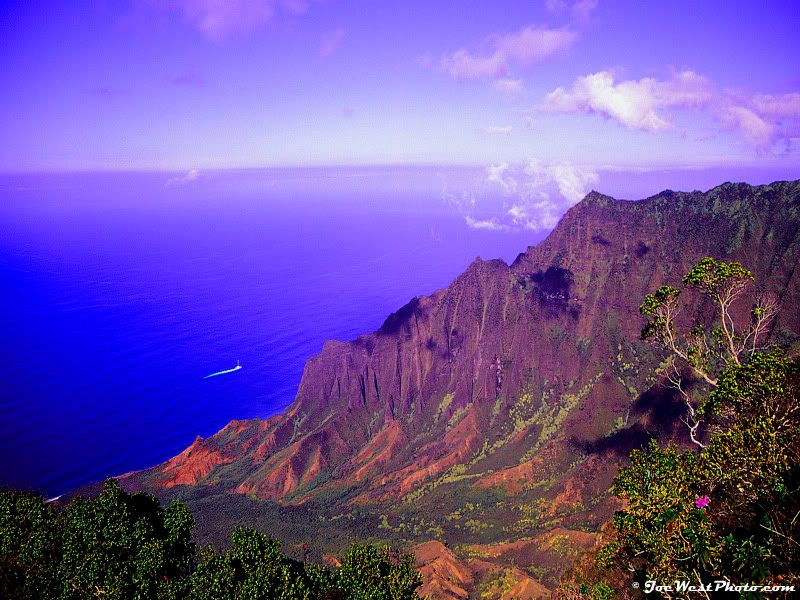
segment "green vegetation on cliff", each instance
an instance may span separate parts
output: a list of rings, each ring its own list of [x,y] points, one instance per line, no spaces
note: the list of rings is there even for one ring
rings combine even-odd
[[[698,289],[716,308],[717,320],[710,329],[696,325],[683,335],[676,324],[681,290],[666,286],[647,296],[640,311],[649,319],[642,333],[670,354],[669,381],[685,404],[685,423],[690,441],[687,448],[671,443],[662,446],[653,439],[646,449],[632,451],[630,465],[620,469],[611,490],[625,501],[625,508],[614,515],[611,539],[597,553],[594,566],[584,565],[583,573],[563,588],[590,598],[593,588],[588,582],[613,583],[622,592],[650,580],[661,586],[674,586],[676,581],[687,581],[696,586],[722,579],[737,585],[800,585],[800,362],[780,348],[761,346],[777,306],[768,298],[758,298],[751,309],[747,326],[737,329],[736,306],[754,277],[738,263],[725,263],[706,258],[698,262],[683,279],[684,287]],[[691,596],[690,592],[673,591],[672,596]]]

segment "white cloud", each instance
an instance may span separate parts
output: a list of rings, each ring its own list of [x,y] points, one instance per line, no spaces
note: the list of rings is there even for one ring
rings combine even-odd
[[[592,13],[596,8],[598,4],[598,0],[576,0],[572,5],[566,0],[546,0],[545,7],[547,11],[556,14],[564,13],[568,10],[574,19],[581,22],[588,20]]]
[[[546,96],[542,109],[547,112],[558,113],[583,112],[600,114],[613,119],[630,128],[654,131],[669,129],[672,125],[667,114],[661,110],[668,107],[697,107],[708,103],[712,96],[709,80],[692,71],[684,71],[674,74],[669,80],[661,81],[651,78],[624,81],[615,83],[613,74],[607,70],[592,74],[577,78],[569,91],[561,86]]]
[[[464,190],[458,193],[449,192],[445,184],[442,191],[442,198],[446,204],[454,208],[459,212],[462,213],[470,211],[476,204],[476,199],[474,193]]]
[[[773,135],[775,131],[773,124],[764,119],[749,108],[738,106],[730,106],[722,109],[720,116],[723,125],[739,131],[747,141],[755,146],[760,147],[769,145],[773,139]]]
[[[168,179],[165,185],[169,187],[174,186],[180,186],[185,185],[198,179],[200,171],[196,169],[192,169],[183,175],[173,177]]]
[[[335,53],[340,48],[343,43],[346,33],[344,29],[340,27],[334,30],[322,34],[321,38],[319,51],[320,57],[327,57]]]
[[[757,94],[750,96],[729,92],[726,97],[722,97],[716,110],[716,115],[723,127],[736,131],[749,143],[757,149],[762,151],[782,138],[786,144],[790,144],[790,139],[800,129],[800,93],[770,94]]]
[[[517,188],[517,181],[515,177],[505,174],[509,171],[510,167],[507,163],[501,163],[496,165],[489,165],[486,170],[486,181],[490,183],[498,185],[502,190],[504,195],[510,195],[516,192]]]
[[[577,0],[573,5],[571,11],[573,16],[576,20],[584,22],[590,18],[591,14],[596,8],[598,4],[598,0]]]
[[[492,87],[497,91],[503,94],[511,96],[521,93],[523,89],[522,80],[518,79],[505,78],[496,80],[492,83]]]
[[[458,194],[448,189],[447,176],[442,173],[442,200],[458,212],[469,228],[497,231],[516,231],[523,230],[540,231],[552,229],[567,209],[579,201],[599,179],[597,173],[592,169],[564,162],[547,163],[534,159],[525,164],[510,164],[505,162],[489,165],[481,172],[472,172],[467,176],[460,175],[458,184],[462,191]]]
[[[533,158],[525,167],[523,172],[527,176],[529,188],[536,190],[553,183],[557,188],[560,194],[571,206],[583,199],[589,190],[589,186],[596,184],[599,180],[599,176],[594,170],[585,168],[567,162],[553,163],[544,163]]]
[[[553,200],[549,193],[539,190],[532,190],[527,196],[511,206],[506,212],[506,216],[510,218],[513,225],[535,231],[553,228],[557,223],[561,214],[559,203]]]
[[[788,94],[773,95],[761,94],[753,96],[751,102],[754,109],[759,113],[763,115],[769,115],[779,117],[800,117],[800,93],[786,93]]]
[[[438,174],[441,181],[441,198],[447,205],[453,208],[458,212],[462,214],[467,214],[476,206],[476,197],[474,191],[467,189],[462,189],[455,193],[449,189],[447,174],[443,173]]]
[[[555,226],[561,216],[567,209],[581,200],[588,192],[590,186],[598,182],[599,178],[596,172],[570,163],[544,163],[535,159],[523,167],[512,167],[505,163],[490,166],[487,170],[486,182],[491,186],[499,187],[504,196],[512,199],[505,209],[503,217],[509,222],[509,226],[534,230],[550,229]]]
[[[787,140],[800,128],[800,93],[746,95],[735,91],[717,91],[708,79],[691,70],[684,70],[673,74],[668,80],[648,78],[615,82],[613,72],[603,71],[577,78],[570,89],[559,87],[548,94],[539,108],[544,113],[584,113],[599,114],[631,129],[661,131],[672,129],[674,116],[671,111],[678,108],[694,109],[719,123],[712,131],[717,132],[721,129],[733,130],[760,152],[780,139]]]
[[[574,204],[583,199],[589,190],[589,186],[596,184],[599,180],[599,176],[595,172],[582,169],[570,164],[562,163],[550,165],[549,171],[553,180],[558,187],[559,191],[568,202]]]
[[[529,184],[533,187],[541,187],[552,181],[552,176],[549,167],[544,163],[538,159],[532,159],[524,166],[523,171],[524,175],[528,178]]]
[[[511,126],[492,126],[484,128],[484,132],[488,135],[493,136],[502,136],[509,137],[513,130]]]
[[[496,52],[488,56],[476,56],[464,49],[460,49],[447,56],[442,57],[440,64],[442,70],[455,79],[476,79],[497,77],[507,75],[507,65],[505,57]]]
[[[498,231],[506,229],[506,227],[500,223],[494,218],[488,219],[477,219],[468,215],[464,217],[467,226],[473,229]]]
[[[206,37],[214,41],[220,41],[234,34],[254,31],[268,25],[279,12],[294,16],[305,14],[308,9],[308,0],[150,0],[149,4],[160,10],[180,13],[187,22]]]
[[[490,36],[487,41],[493,47],[493,51],[483,54],[475,54],[463,48],[443,56],[440,61],[440,69],[455,79],[473,79],[506,78],[512,65],[526,67],[543,61],[571,47],[577,37],[576,33],[566,28],[553,29],[537,26],[528,26],[518,31]]]
[[[491,37],[496,45],[497,51],[504,55],[509,62],[516,63],[525,66],[540,62],[568,48],[573,44],[577,37],[576,33],[565,28],[551,29],[535,26],[529,26],[517,32],[497,35]]]

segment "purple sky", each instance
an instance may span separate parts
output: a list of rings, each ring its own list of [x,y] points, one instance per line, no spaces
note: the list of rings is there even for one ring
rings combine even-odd
[[[0,9],[0,172],[129,169],[181,170],[169,185],[191,184],[212,168],[395,164],[480,166],[481,183],[506,198],[504,221],[533,226],[529,212],[543,213],[539,226],[554,221],[546,206],[553,193],[567,203],[597,184],[602,173],[722,168],[738,174],[756,167],[796,178],[800,161],[800,15],[795,2],[565,0],[468,2],[323,0],[141,0],[76,3],[5,0]],[[442,196],[456,204],[472,203],[471,190],[442,181]],[[526,206],[515,212],[515,197],[524,197]]]

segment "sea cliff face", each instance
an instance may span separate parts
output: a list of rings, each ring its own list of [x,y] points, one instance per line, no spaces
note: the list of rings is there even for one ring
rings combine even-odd
[[[206,496],[242,495],[251,499],[312,507],[329,516],[357,510],[381,516],[385,534],[419,541],[434,538],[462,545],[474,557],[541,569],[540,580],[550,584],[578,549],[591,547],[593,534],[618,506],[607,491],[616,469],[629,451],[653,435],[681,439],[681,405],[658,380],[659,357],[638,338],[642,323],[637,309],[645,294],[664,284],[677,284],[690,266],[703,256],[740,261],[753,272],[760,288],[776,293],[783,307],[773,327],[773,338],[792,341],[800,331],[800,274],[800,182],[781,182],[764,187],[726,183],[705,193],[666,192],[639,202],[621,201],[593,192],[568,212],[547,240],[519,255],[513,263],[476,259],[449,287],[411,301],[388,317],[379,330],[346,343],[331,341],[307,363],[295,401],[284,414],[265,420],[234,421],[209,439],[200,439],[167,463],[125,478],[128,486],[162,491],[205,490]],[[698,295],[681,317],[687,324],[712,313]],[[523,537],[529,547],[523,552],[511,543]],[[743,316],[750,307],[744,303],[737,308]]]

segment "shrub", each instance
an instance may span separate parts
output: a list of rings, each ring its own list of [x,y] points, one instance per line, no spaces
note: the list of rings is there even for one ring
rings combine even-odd
[[[176,500],[163,509],[154,497],[144,493],[128,494],[110,479],[96,499],[76,498],[60,511],[31,494],[12,491],[0,492],[0,598],[66,600],[101,597],[110,599],[219,600],[286,600],[337,599],[404,600],[414,598],[422,576],[414,569],[412,557],[362,545],[351,548],[336,572],[319,565],[307,565],[283,555],[278,542],[255,530],[240,528],[233,531],[230,548],[219,554],[209,547],[198,550],[190,537],[194,521],[187,506]]]
[[[640,310],[648,319],[642,336],[654,340],[690,370],[691,386],[683,385],[687,376],[676,365],[669,379],[685,401],[689,431],[695,449],[683,450],[671,443],[663,447],[652,439],[648,448],[631,452],[630,465],[619,470],[612,490],[627,503],[614,517],[614,538],[595,555],[597,568],[633,572],[636,581],[651,579],[665,586],[681,579],[703,584],[722,578],[734,583],[747,583],[800,585],[797,567],[800,562],[800,428],[800,362],[774,348],[768,351],[757,345],[778,308],[769,301],[759,300],[752,310],[750,325],[740,334],[735,330],[730,306],[752,280],[752,275],[738,263],[719,263],[709,258],[699,261],[683,280],[685,286],[700,290],[718,306],[720,325],[708,331],[696,325],[686,336],[680,336],[674,322],[680,290],[666,286],[647,296]],[[692,386],[701,392],[688,392]]]

